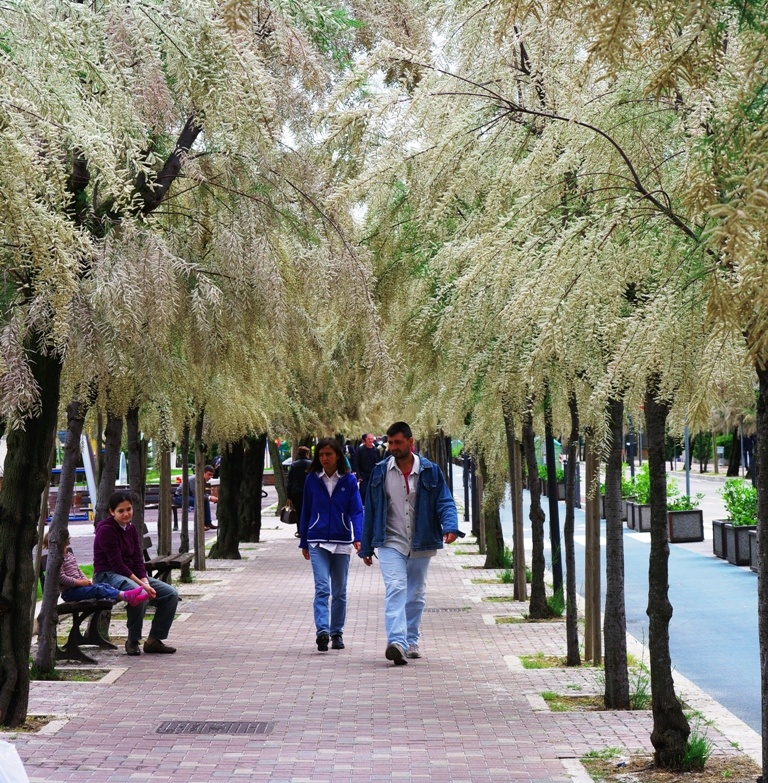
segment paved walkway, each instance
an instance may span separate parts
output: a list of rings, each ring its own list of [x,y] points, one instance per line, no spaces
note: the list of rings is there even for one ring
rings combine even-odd
[[[111,683],[32,683],[31,712],[63,717],[36,735],[17,735],[15,741],[31,782],[119,783],[154,779],[176,783],[247,781],[284,783],[362,783],[369,781],[506,783],[509,779],[542,783],[585,779],[577,759],[587,751],[609,747],[650,751],[651,716],[646,712],[548,712],[540,695],[544,690],[572,694],[600,693],[601,687],[593,669],[523,669],[518,656],[540,653],[562,655],[565,649],[564,624],[495,623],[498,616],[522,616],[528,605],[485,601],[489,596],[511,596],[511,585],[475,583],[494,574],[478,569],[484,558],[461,553],[473,548],[462,542],[441,553],[431,565],[423,637],[424,658],[397,669],[383,658],[382,586],[377,567],[367,568],[354,558],[350,569],[347,650],[318,653],[314,645],[311,569],[299,553],[291,529],[267,518],[262,543],[242,546],[243,561],[209,561],[209,569],[180,590],[186,597],[169,641],[180,648],[175,656],[126,657],[122,652],[96,653],[100,663],[114,670]],[[687,702],[715,721],[707,730],[718,754],[735,753],[732,742],[756,753],[759,743],[754,734],[694,687],[683,683],[680,691]],[[166,721],[229,721],[266,722],[265,734],[158,734]],[[123,630],[115,619],[112,633]]]

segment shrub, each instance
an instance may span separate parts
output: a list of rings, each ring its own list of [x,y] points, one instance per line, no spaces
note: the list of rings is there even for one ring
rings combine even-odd
[[[546,481],[548,477],[548,473],[546,465],[539,465],[537,470],[538,472],[538,477],[543,480]]]
[[[704,497],[704,493],[698,493],[693,499],[686,495],[682,495],[675,497],[670,501],[668,501],[667,507],[668,511],[689,511],[697,508]]]
[[[688,739],[686,747],[681,763],[681,768],[685,770],[702,770],[710,756],[712,751],[713,745],[712,741],[704,734],[700,733],[698,725],[694,726]]]
[[[723,498],[728,518],[734,526],[755,525],[757,517],[757,495],[756,488],[741,479],[733,478],[727,480],[724,486],[719,492]]]
[[[646,505],[650,503],[650,484],[649,465],[646,461],[636,473],[634,483],[634,493],[636,497],[636,502],[641,505]],[[666,489],[668,509],[673,510],[670,505],[670,500],[678,497],[680,492],[677,481],[672,477],[668,477]]]

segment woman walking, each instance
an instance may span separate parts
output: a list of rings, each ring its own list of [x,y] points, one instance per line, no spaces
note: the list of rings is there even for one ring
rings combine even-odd
[[[331,437],[319,441],[315,448],[314,458],[307,472],[299,525],[300,541],[299,546],[305,559],[311,561],[315,586],[314,611],[317,650],[327,652],[329,641],[334,650],[344,649],[343,632],[346,614],[346,588],[350,557],[353,551],[359,551],[362,528],[363,509],[356,478],[351,473],[337,441]]]

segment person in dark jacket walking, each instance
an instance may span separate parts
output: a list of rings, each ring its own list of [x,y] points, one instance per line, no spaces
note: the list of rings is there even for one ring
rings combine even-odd
[[[110,515],[97,523],[94,541],[93,584],[109,584],[121,592],[140,586],[155,602],[156,608],[149,635],[143,647],[145,653],[175,653],[177,649],[164,643],[174,619],[179,598],[178,592],[170,585],[148,576],[144,563],[140,531],[131,523],[133,511],[130,493],[119,490],[110,496],[108,506]],[[127,655],[141,655],[140,645],[146,602],[135,606],[127,606],[128,639],[125,647]]]
[[[338,442],[330,437],[319,441],[306,480],[299,524],[300,540],[299,546],[305,559],[311,561],[315,586],[314,611],[317,650],[327,652],[329,641],[334,650],[344,649],[343,632],[346,616],[346,585],[351,553],[359,550],[362,528],[363,510],[356,479],[349,469]]]
[[[295,536],[299,538],[299,530],[304,488],[307,475],[307,471],[312,463],[310,456],[310,449],[304,445],[297,448],[297,459],[292,462],[289,467],[286,489],[286,494],[297,514],[296,531]]]
[[[380,454],[374,443],[375,439],[373,434],[366,432],[363,436],[361,445],[358,447],[355,461],[357,474],[362,502],[365,503],[366,497],[371,475],[375,466],[381,459]]]

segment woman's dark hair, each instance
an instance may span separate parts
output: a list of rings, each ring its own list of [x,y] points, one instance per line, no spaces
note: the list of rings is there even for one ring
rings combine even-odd
[[[129,492],[123,490],[114,492],[110,497],[108,503],[108,507],[110,511],[114,511],[120,503],[127,501],[132,504],[132,500]]]
[[[297,450],[297,459],[309,459],[311,456],[311,452],[309,448],[305,446],[299,446]]]
[[[405,422],[399,421],[392,424],[388,429],[386,433],[388,437],[392,437],[398,434],[402,434],[406,439],[410,439],[412,436],[412,432],[410,426]]]
[[[324,438],[319,440],[315,447],[313,460],[306,473],[319,472],[323,469],[319,459],[319,453],[322,448],[329,447],[335,452],[337,459],[337,471],[341,476],[349,472],[349,468],[340,446],[337,440],[333,438]]]

